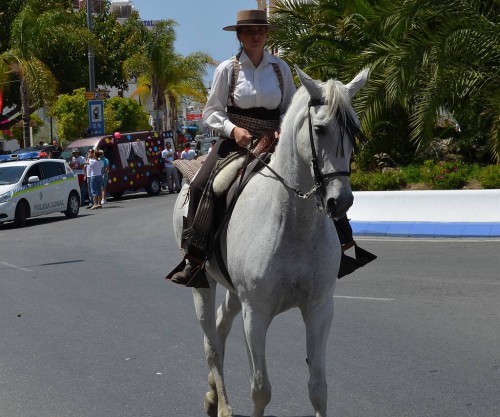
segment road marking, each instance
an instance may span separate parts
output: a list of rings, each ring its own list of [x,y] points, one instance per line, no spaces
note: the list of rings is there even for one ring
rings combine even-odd
[[[334,298],[354,299],[366,300],[379,301],[395,301],[395,299],[389,298],[384,298],[368,297],[350,296],[345,296],[335,295]]]
[[[32,272],[34,271],[26,268],[23,268],[9,263],[0,261],[0,264],[5,265],[5,266],[14,269],[18,269],[27,272]]]

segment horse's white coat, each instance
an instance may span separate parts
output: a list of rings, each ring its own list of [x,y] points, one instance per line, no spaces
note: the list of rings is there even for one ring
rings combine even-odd
[[[352,194],[348,177],[338,177],[327,180],[325,198],[326,205],[320,209],[330,215],[321,214],[313,199],[302,199],[281,183],[271,171],[265,168],[248,183],[236,205],[228,227],[226,253],[227,266],[235,288],[228,291],[224,302],[215,314],[216,280],[227,287],[216,265],[207,264],[211,288],[193,290],[196,312],[205,335],[205,353],[210,370],[209,381],[211,388],[205,398],[205,409],[210,416],[229,417],[233,415],[224,387],[223,364],[225,342],[235,316],[242,310],[245,335],[251,370],[251,388],[254,407],[251,417],[262,417],[271,397],[271,388],[267,373],[265,351],[266,332],[274,316],[293,307],[300,308],[306,328],[307,355],[310,373],[309,384],[309,397],[317,417],[326,417],[327,399],[327,387],[325,375],[325,350],[333,315],[333,296],[341,253],[340,246],[333,222],[328,216],[341,217],[352,204]],[[311,113],[313,127],[326,126],[326,132],[319,134],[313,132],[321,173],[348,170],[352,146],[346,138],[340,138],[333,115],[337,108],[353,113],[349,99],[366,80],[367,73],[358,75],[347,88],[337,81],[317,83],[297,69],[304,88],[298,90],[282,124],[280,141],[270,163],[271,167],[283,177],[288,185],[306,192],[314,186],[307,114]],[[174,228],[180,246],[185,190],[178,197],[174,214]],[[327,104],[307,109],[310,96],[327,100]],[[345,158],[340,157],[336,150],[338,140],[344,140]]]

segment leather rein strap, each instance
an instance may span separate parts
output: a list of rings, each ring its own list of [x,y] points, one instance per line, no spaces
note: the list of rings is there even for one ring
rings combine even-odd
[[[325,104],[325,100],[311,100],[308,105],[309,110],[308,115],[309,134],[312,157],[313,175],[314,173],[315,184],[310,191],[305,193],[298,189],[287,184],[284,178],[279,175],[275,170],[271,168],[267,162],[254,153],[250,150],[252,149],[244,148],[256,158],[260,160],[263,165],[267,167],[286,188],[294,192],[301,198],[307,199],[316,193],[317,200],[317,204],[319,203],[318,198],[319,197],[322,203],[323,198],[321,194],[321,189],[324,188],[324,180],[331,177],[350,176],[351,172],[349,171],[338,171],[326,174],[322,174],[319,168],[316,149],[314,144],[313,131],[310,109],[312,107]]]

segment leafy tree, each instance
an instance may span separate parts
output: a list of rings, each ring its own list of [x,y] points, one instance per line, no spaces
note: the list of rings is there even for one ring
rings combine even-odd
[[[57,132],[60,139],[64,141],[69,141],[83,136],[88,126],[88,112],[87,101],[84,96],[85,88],[80,88],[82,89],[75,90],[72,95],[64,94],[59,96],[51,109],[51,113],[56,119]]]
[[[376,31],[376,40],[363,51],[359,65],[369,65],[372,69],[370,83],[359,93],[364,110],[364,125],[371,130],[397,108],[402,109],[409,126],[410,139],[420,146],[426,145],[436,136],[435,128],[444,113],[451,113],[460,126],[463,142],[482,143],[488,142],[492,156],[496,162],[500,162],[500,68],[499,27],[500,5],[494,0],[442,0],[438,2],[430,0],[386,0],[378,10],[379,17],[373,26]]]
[[[88,103],[84,96],[85,88],[75,90],[71,95],[66,94],[60,95],[51,109],[52,116],[56,118],[56,123],[59,137],[64,141],[70,141],[76,138],[84,136],[88,127]],[[135,100],[128,98],[115,97],[104,102],[104,117],[105,133],[108,134],[118,130],[125,131],[133,131],[148,130],[148,115]]]
[[[142,47],[137,53],[124,62],[124,68],[129,77],[138,77],[138,88],[135,93],[143,99],[151,98],[153,105],[153,110],[164,114],[168,102],[171,109],[171,114],[175,117],[177,107],[181,96],[187,96],[202,101],[206,99],[206,92],[203,82],[203,77],[206,73],[206,66],[214,61],[208,55],[200,52],[191,54],[187,57],[183,57],[174,51],[175,32],[174,28],[176,24],[174,20],[164,20],[157,23],[153,29],[149,30],[143,26],[130,32],[141,37]],[[132,26],[133,22],[128,23]]]
[[[4,52],[9,49],[11,25],[16,16],[20,11],[26,0],[2,0],[2,5],[0,15],[0,53]]]
[[[365,0],[278,0],[270,21],[279,27],[279,31],[269,33],[268,43],[271,47],[280,51],[280,56],[291,65],[296,64],[312,76],[324,80],[331,78],[347,77],[354,70],[346,67],[349,58],[359,53],[370,40],[370,32],[366,29],[368,21],[373,14],[373,1]]]
[[[126,132],[146,130],[150,129],[148,122],[149,115],[145,112],[137,101],[131,98],[114,97],[106,101],[106,108],[111,107],[114,111],[116,120],[120,122],[116,129]]]
[[[10,40],[10,48],[0,55],[0,73],[7,74],[11,80],[18,80],[24,133],[23,137],[25,144],[29,144],[29,125],[31,113],[38,108],[50,105],[55,100],[57,91],[57,80],[45,62],[41,59],[47,51],[52,49],[54,45],[69,44],[73,41],[79,42],[83,39],[89,39],[87,30],[76,25],[72,13],[68,13],[64,6],[71,6],[71,1],[62,2],[35,0],[28,0],[25,6],[12,22]]]
[[[128,86],[122,63],[140,48],[140,38],[134,33],[143,25],[137,13],[135,13],[128,19],[129,23],[123,24],[119,23],[115,14],[109,12],[109,5],[107,2],[106,7],[92,17],[92,31],[95,36],[93,44],[95,59],[95,71],[96,85],[104,85],[124,90],[128,89]],[[64,75],[65,82],[61,88],[61,92],[69,92],[76,88],[89,85],[89,77],[87,53],[82,54],[72,54],[71,59],[67,59],[55,66],[55,73]],[[82,26],[87,27],[87,12],[83,8],[78,14],[78,18]],[[85,43],[85,53],[88,47]],[[72,75],[70,80],[68,73]]]

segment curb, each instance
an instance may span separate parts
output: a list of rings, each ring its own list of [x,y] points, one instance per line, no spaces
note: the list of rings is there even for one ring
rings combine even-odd
[[[500,190],[448,190],[440,191],[426,190],[424,191],[386,191],[378,192],[374,191],[354,192],[354,204],[347,214],[355,235],[373,236],[428,237],[500,237]]]

